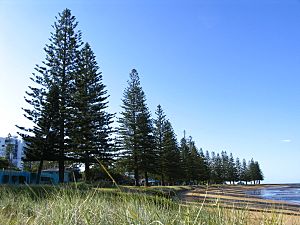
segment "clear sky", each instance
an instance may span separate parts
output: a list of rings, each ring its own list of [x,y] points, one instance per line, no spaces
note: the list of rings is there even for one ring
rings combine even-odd
[[[56,16],[65,8],[70,8],[79,22],[78,28],[83,32],[83,40],[90,43],[97,57],[110,98],[110,112],[120,112],[121,99],[131,69],[136,68],[140,75],[141,83],[147,97],[147,102],[153,116],[157,105],[161,104],[172,124],[179,139],[183,136],[183,130],[192,136],[198,146],[206,150],[219,152],[225,150],[249,161],[252,157],[260,163],[267,183],[300,182],[300,14],[300,0],[186,0],[182,1],[168,0],[74,0],[67,1],[56,0],[0,0],[0,136],[5,136],[9,133],[16,134],[15,124],[26,125],[21,108],[27,106],[23,98],[28,85],[32,84],[29,78],[35,66],[45,59],[44,47],[47,42]]]

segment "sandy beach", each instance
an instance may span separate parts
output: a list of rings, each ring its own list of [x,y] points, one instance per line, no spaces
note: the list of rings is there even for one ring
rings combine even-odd
[[[279,201],[263,199],[256,195],[250,195],[251,192],[262,189],[267,188],[277,188],[289,187],[285,185],[251,185],[247,186],[243,185],[214,185],[209,187],[205,186],[198,186],[189,191],[182,193],[181,199],[188,204],[196,204],[203,205],[207,207],[212,207],[217,206],[231,210],[233,209],[238,210],[243,210],[247,209],[250,213],[249,214],[255,225],[255,221],[259,221],[263,218],[269,217],[271,221],[274,216],[275,214],[277,219],[281,219],[283,223],[289,225],[296,224],[300,224],[300,205],[296,204]]]

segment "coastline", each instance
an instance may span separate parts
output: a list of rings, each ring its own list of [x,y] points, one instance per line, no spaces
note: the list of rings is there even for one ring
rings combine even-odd
[[[265,199],[258,195],[252,195],[248,193],[251,191],[258,190],[268,188],[287,188],[290,186],[279,184],[263,184],[259,185],[213,185],[208,187],[206,186],[199,186],[195,187],[191,190],[183,193],[181,199],[185,202],[197,204],[201,203],[207,206],[212,206],[217,204],[220,206],[228,208],[246,208],[251,211],[273,211],[275,210],[281,213],[300,216],[300,204],[286,202],[274,200]]]
[[[254,220],[258,220],[266,216],[271,216],[274,214],[278,215],[282,215],[282,219],[284,220],[284,224],[300,224],[300,204],[295,204],[281,201],[265,199],[257,195],[253,195],[247,194],[252,191],[270,188],[289,188],[289,185],[281,184],[261,184],[259,185],[223,185],[201,186],[195,186],[192,190],[182,193],[181,200],[186,204],[197,204],[202,205],[206,207],[219,207],[232,210],[246,210],[250,213]]]

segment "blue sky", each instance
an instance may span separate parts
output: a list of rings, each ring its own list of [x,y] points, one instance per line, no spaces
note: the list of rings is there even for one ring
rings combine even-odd
[[[300,1],[293,0],[279,1],[272,0],[250,1],[217,0],[197,1],[187,0],[183,1],[155,0],[148,1],[132,0],[87,1],[81,0],[64,1],[54,0],[0,0],[0,136],[16,133],[15,124],[26,125],[27,121],[23,118],[21,107],[27,107],[22,97],[30,84],[29,76],[34,70],[35,64],[40,64],[45,57],[43,49],[48,40],[56,15],[65,8],[70,8],[79,22],[78,28],[83,32],[83,40],[90,43],[97,57],[110,98],[110,112],[120,112],[121,99],[131,69],[136,68],[140,75],[142,85],[147,97],[147,102],[153,116],[157,105],[161,103],[180,140],[184,129],[196,142],[197,146],[206,150],[218,152],[224,150],[242,158],[259,160],[268,183],[300,182],[300,176],[300,89]]]

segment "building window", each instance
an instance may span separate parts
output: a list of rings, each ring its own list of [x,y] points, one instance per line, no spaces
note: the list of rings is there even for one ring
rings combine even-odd
[[[24,176],[19,176],[19,184],[25,184],[26,180],[26,177]]]
[[[2,178],[2,182],[3,184],[7,184],[9,181],[9,176],[8,175],[4,175]]]
[[[12,176],[12,182],[13,184],[17,183],[18,179],[18,176]]]

